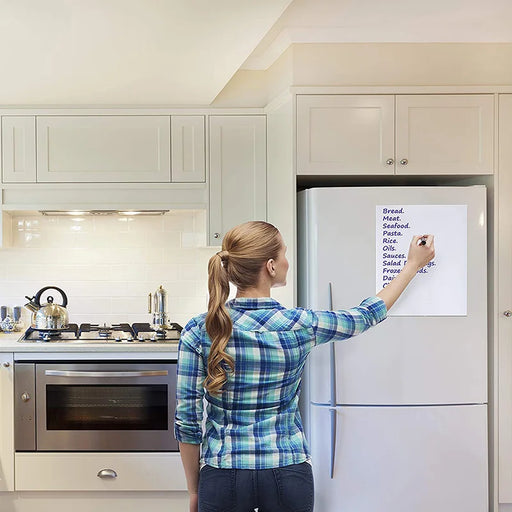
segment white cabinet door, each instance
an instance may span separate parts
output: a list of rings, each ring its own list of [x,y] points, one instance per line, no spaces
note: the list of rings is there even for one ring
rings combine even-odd
[[[14,491],[14,421],[13,417],[14,405],[13,362],[13,353],[0,353],[0,491]]]
[[[392,407],[348,407],[336,409],[336,428],[331,431],[331,413],[328,408],[313,407],[311,414],[311,443],[312,461],[315,480],[315,511],[323,512],[488,512],[487,406],[483,405],[460,406]],[[331,479],[331,455],[334,442],[334,471]]]
[[[213,245],[220,245],[224,235],[231,227],[250,220],[266,220],[266,116],[257,115],[249,116],[210,116],[210,160],[209,227],[208,244]]]
[[[512,204],[510,200],[512,193],[512,94],[505,94],[499,96],[499,130],[500,138],[499,161],[499,234],[498,270],[499,274],[498,295],[498,311],[497,324],[499,343],[499,382],[498,386],[499,396],[499,503],[512,503],[512,343],[512,316],[507,316],[512,308]]]
[[[35,116],[4,116],[2,119],[2,179],[4,183],[10,183],[35,182],[36,180],[35,121]]]
[[[298,95],[297,100],[297,174],[311,175],[354,174],[394,174],[394,95]]]
[[[37,181],[42,182],[170,182],[170,116],[91,116],[45,116],[37,118]]]
[[[493,95],[397,95],[396,100],[396,174],[493,174],[494,99]]]
[[[171,116],[172,164],[172,182],[188,183],[193,182],[206,182],[205,159],[205,117],[199,116]]]

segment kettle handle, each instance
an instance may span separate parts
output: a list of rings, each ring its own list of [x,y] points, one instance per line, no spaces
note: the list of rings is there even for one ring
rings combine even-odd
[[[34,300],[35,304],[39,307],[41,307],[40,299],[42,295],[46,290],[51,289],[57,290],[61,295],[63,300],[63,302],[62,307],[66,308],[68,301],[67,297],[64,291],[57,287],[53,286],[46,286],[37,292],[34,298]]]

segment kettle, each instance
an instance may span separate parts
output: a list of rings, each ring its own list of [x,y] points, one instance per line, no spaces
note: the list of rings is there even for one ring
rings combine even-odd
[[[167,292],[161,285],[153,294],[149,293],[148,298],[148,313],[153,314],[152,328],[157,331],[162,330],[169,329],[167,310]],[[152,306],[152,295],[153,297],[153,309]]]
[[[67,329],[69,320],[66,308],[68,301],[66,294],[60,288],[52,286],[47,286],[38,291],[35,296],[31,298],[26,296],[29,301],[24,307],[32,311],[32,329],[37,330],[49,330],[54,331]],[[47,303],[42,305],[40,301],[43,293],[48,289],[53,289],[57,291],[61,294],[63,300],[61,305],[55,304],[52,296],[47,296]]]

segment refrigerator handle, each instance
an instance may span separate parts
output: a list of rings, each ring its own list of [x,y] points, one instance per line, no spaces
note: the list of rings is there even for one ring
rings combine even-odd
[[[337,432],[337,428],[336,407],[329,407],[330,415],[331,438],[330,463],[330,478],[334,480],[334,472],[336,453]]]
[[[335,342],[330,342],[330,360],[329,364],[330,368],[330,400],[329,405],[333,407],[336,406],[336,357]],[[329,310],[333,311],[333,303],[332,284],[333,283],[329,282]]]
[[[336,359],[335,342],[331,342],[330,345],[330,410],[331,444],[330,478],[334,479],[334,468],[335,464],[337,427],[336,422]],[[329,310],[333,311],[333,302],[332,283],[329,281]]]

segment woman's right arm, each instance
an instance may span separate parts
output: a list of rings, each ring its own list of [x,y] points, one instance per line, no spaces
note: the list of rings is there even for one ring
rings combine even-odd
[[[425,245],[418,245],[421,237],[416,235],[411,242],[407,261],[402,270],[393,280],[375,296],[366,299],[358,306],[347,310],[327,311],[311,311],[313,318],[313,328],[315,339],[315,344],[321,344],[336,340],[347,339],[362,333],[385,319],[389,310],[419,270],[434,258],[435,254],[433,236],[428,234]]]
[[[384,288],[376,296],[384,301],[387,310],[389,310],[400,296],[417,272],[433,259],[435,255],[434,242],[434,238],[432,234],[424,237],[414,236],[409,248],[407,261],[400,273]],[[426,238],[426,243],[423,245],[419,245],[420,238]]]

